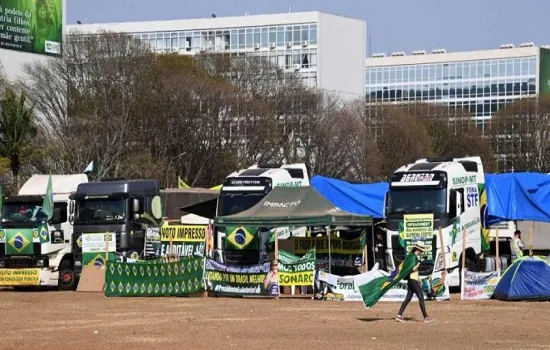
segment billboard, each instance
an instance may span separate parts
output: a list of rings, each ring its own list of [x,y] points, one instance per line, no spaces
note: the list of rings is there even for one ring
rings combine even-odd
[[[60,56],[63,34],[63,0],[0,0],[0,48],[47,55]]]
[[[540,95],[546,95],[550,94],[550,49],[540,48],[540,57],[539,92]]]

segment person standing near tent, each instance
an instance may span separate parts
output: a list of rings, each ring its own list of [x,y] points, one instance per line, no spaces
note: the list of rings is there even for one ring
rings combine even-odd
[[[519,258],[523,257],[523,250],[525,247],[522,241],[521,236],[521,231],[517,229],[514,233],[514,237],[511,241],[511,247],[512,263],[513,263]]]
[[[424,242],[417,242],[413,247],[409,255],[414,255],[417,263],[409,274],[403,279],[407,279],[407,283],[408,289],[406,297],[401,306],[397,316],[396,320],[400,322],[405,322],[405,320],[402,316],[407,306],[411,300],[414,294],[417,296],[424,319],[424,322],[428,323],[434,321],[434,318],[430,318],[427,313],[425,306],[423,293],[421,283],[420,277],[418,271],[419,266],[421,262],[420,256],[424,251]]]

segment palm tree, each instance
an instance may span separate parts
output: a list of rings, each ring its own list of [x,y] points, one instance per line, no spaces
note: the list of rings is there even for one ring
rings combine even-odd
[[[0,102],[1,111],[0,112],[0,156],[8,160],[10,169],[16,181],[17,190],[19,187],[19,176],[22,159],[22,155],[38,132],[34,120],[34,115],[33,108],[27,105],[27,98],[25,92],[18,93],[12,87],[7,87],[4,92],[4,95]]]

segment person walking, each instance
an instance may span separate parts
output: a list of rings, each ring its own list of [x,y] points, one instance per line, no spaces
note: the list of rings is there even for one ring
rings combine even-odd
[[[420,277],[418,271],[419,266],[421,262],[420,255],[424,252],[425,248],[423,242],[417,242],[409,254],[413,254],[415,256],[417,263],[414,268],[409,275],[403,278],[407,280],[407,285],[408,289],[406,297],[401,306],[397,316],[396,320],[400,322],[405,322],[403,315],[405,309],[411,300],[413,296],[413,294],[416,295],[419,301],[421,311],[423,315],[424,322],[429,323],[434,321],[435,319],[428,316],[425,306],[424,299],[423,291],[422,290]]]
[[[525,247],[521,238],[521,231],[517,229],[514,233],[514,238],[510,241],[511,249],[512,263],[514,263],[518,258],[522,258],[523,256],[523,250]]]

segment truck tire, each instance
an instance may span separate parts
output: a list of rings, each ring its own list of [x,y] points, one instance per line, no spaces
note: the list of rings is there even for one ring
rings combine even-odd
[[[74,290],[75,282],[75,275],[73,265],[70,260],[63,260],[59,267],[58,290],[65,291]]]

